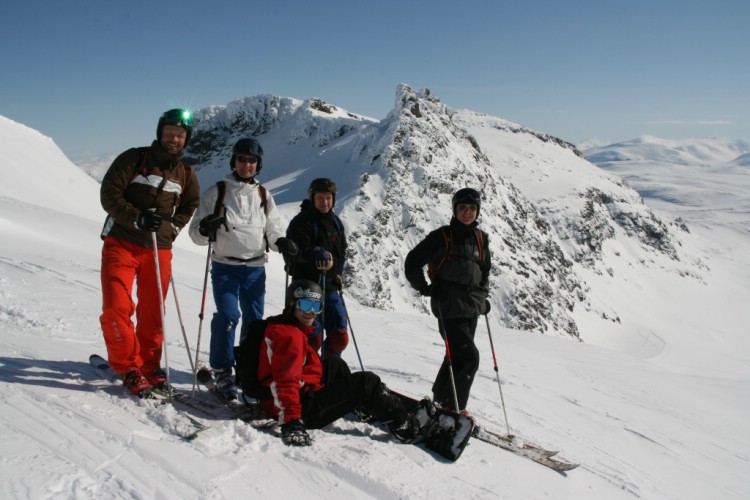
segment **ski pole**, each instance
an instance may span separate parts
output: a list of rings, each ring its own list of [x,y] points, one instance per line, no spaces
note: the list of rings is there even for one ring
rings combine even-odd
[[[490,343],[496,377],[501,399],[501,403],[504,415],[508,436],[512,436],[511,435],[509,424],[507,416],[506,407],[504,400],[502,388],[500,379],[498,366],[495,352],[494,345],[491,333],[489,319],[485,313],[485,316]]]
[[[199,366],[199,360],[201,336],[205,307],[206,296],[208,275],[210,266],[210,261],[212,249],[212,240],[209,239],[208,244],[208,248],[205,269],[203,287],[200,313],[199,314],[199,325],[197,339],[195,362],[193,369],[193,383],[192,394],[194,397],[197,385],[197,373]]]
[[[162,333],[162,344],[164,355],[167,390],[168,400],[171,401],[172,397],[170,379],[170,372],[168,358],[166,336],[165,319],[164,298],[161,279],[160,267],[156,231],[151,231],[154,253],[156,277],[161,319]]]
[[[183,338],[191,368],[192,371],[195,371],[191,353],[189,346],[185,328],[181,313],[181,310],[176,290],[175,282],[172,274],[170,274],[170,281],[173,292],[174,299]]]
[[[327,335],[325,328],[326,287],[326,271],[322,270],[320,274],[320,285],[322,289],[321,306],[321,314],[319,315],[319,319],[321,327],[321,354],[324,354],[324,341]]]
[[[452,362],[450,349],[447,331],[445,330],[444,321],[440,304],[437,302],[439,317],[439,327],[440,333],[444,340],[446,352],[446,356],[454,399],[455,410],[457,413],[461,411],[459,407],[457,392]]]
[[[356,353],[358,358],[361,369],[361,371],[365,371],[356,340],[353,329],[349,313],[345,303],[343,292],[339,290],[339,293],[342,303],[347,315],[347,319],[355,348]]]

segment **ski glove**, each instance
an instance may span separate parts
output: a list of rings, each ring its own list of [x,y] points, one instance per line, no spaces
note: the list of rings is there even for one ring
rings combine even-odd
[[[343,280],[341,275],[337,275],[334,279],[334,284],[336,288],[339,292],[343,291],[344,287],[344,285]]]
[[[491,305],[489,301],[487,300],[485,300],[485,310],[483,314],[485,315],[489,314],[489,313],[491,309]]]
[[[154,232],[158,231],[161,225],[163,219],[162,216],[154,211],[150,211],[142,211],[137,217],[135,223],[136,227],[141,230]]]
[[[216,232],[221,226],[225,224],[225,218],[216,214],[210,214],[199,221],[199,233],[204,236],[209,237],[210,241],[215,241],[216,237]]]
[[[309,446],[313,443],[305,428],[304,422],[300,419],[296,419],[281,425],[281,437],[284,444],[291,446]]]
[[[430,296],[432,291],[432,285],[428,284],[425,284],[425,285],[419,288],[418,291],[421,296]]]
[[[296,243],[292,240],[284,237],[281,237],[276,240],[275,245],[284,256],[292,257],[297,255],[299,249]]]
[[[331,253],[324,249],[320,247],[316,247],[313,251],[313,260],[315,264],[317,269],[321,271],[328,271],[333,265],[333,261]]]

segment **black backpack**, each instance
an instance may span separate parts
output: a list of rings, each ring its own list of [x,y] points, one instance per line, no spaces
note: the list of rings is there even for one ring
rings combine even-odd
[[[293,319],[283,315],[279,315],[254,321],[244,328],[241,334],[240,345],[234,348],[235,358],[236,379],[246,396],[258,399],[272,399],[271,390],[262,383],[269,380],[270,376],[260,380],[258,376],[258,372],[261,344],[265,336],[265,330],[268,322],[293,324]]]

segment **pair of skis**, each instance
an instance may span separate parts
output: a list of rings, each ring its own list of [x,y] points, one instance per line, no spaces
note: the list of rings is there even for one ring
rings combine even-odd
[[[192,440],[201,432],[209,428],[209,425],[195,417],[187,412],[176,407],[179,405],[185,406],[202,411],[206,410],[198,406],[196,402],[189,400],[180,393],[175,393],[169,394],[156,389],[152,389],[143,393],[139,398],[143,400],[152,400],[159,404],[163,404],[172,401],[174,410],[185,425],[171,426],[164,426],[167,431],[180,437],[186,440]],[[121,378],[110,366],[106,360],[97,354],[92,354],[89,358],[90,363],[94,369],[96,374],[102,379],[115,384],[121,383]]]
[[[151,389],[151,396],[161,403],[172,402],[174,409],[188,425],[171,427],[165,430],[186,440],[191,440],[210,427],[208,423],[177,407],[182,406],[203,414],[212,419],[239,419],[261,430],[270,430],[275,426],[276,420],[265,418],[257,405],[246,405],[238,401],[227,398],[217,389],[213,376],[208,369],[200,369],[197,375],[198,380],[216,398],[211,402],[198,400],[185,393],[175,391],[170,394],[155,389]],[[528,459],[562,474],[576,468],[580,464],[570,463],[556,458],[557,452],[498,433],[472,422],[471,437],[503,449],[521,457]],[[94,354],[88,359],[99,377],[112,383],[120,383],[120,377],[112,370],[107,361],[100,356]],[[462,452],[468,441],[469,435],[460,445]]]

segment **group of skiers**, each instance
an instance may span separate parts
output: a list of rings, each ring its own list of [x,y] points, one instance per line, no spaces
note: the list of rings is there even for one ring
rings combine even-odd
[[[287,288],[283,313],[267,319],[256,370],[259,379],[271,395],[259,401],[265,413],[278,419],[285,444],[303,446],[311,444],[307,428],[320,428],[355,410],[385,424],[398,439],[409,442],[418,436],[431,404],[420,404],[418,412],[407,412],[399,398],[390,392],[377,375],[368,371],[351,372],[340,356],[348,344],[348,316],[342,295],[347,242],[343,224],[334,212],[337,185],[331,179],[313,179],[308,189],[308,197],[285,230],[272,195],[256,179],[263,166],[264,150],[255,138],[243,138],[233,145],[229,175],[200,194],[198,179],[181,155],[190,138],[194,121],[187,110],[171,109],[159,118],[155,139],[150,147],[129,149],[116,158],[101,183],[101,203],[108,216],[102,236],[104,240],[101,271],[103,310],[100,319],[111,367],[121,376],[128,392],[147,397],[152,387],[171,390],[161,364],[163,336],[163,309],[171,275],[172,242],[190,221],[188,232],[194,243],[209,246],[211,281],[216,310],[212,318],[209,361],[219,388],[230,399],[239,393],[234,374],[236,331],[241,319],[240,344],[250,325],[264,317],[267,251],[281,252],[291,283]],[[488,313],[490,257],[487,234],[476,227],[482,200],[478,191],[466,187],[453,194],[451,223],[432,232],[405,257],[405,277],[422,296],[429,296],[447,352],[433,386],[434,402],[444,407],[464,412],[480,358],[473,339],[479,315]],[[137,304],[131,299],[134,281],[137,285]],[[425,277],[424,268],[428,268],[430,284]]]

